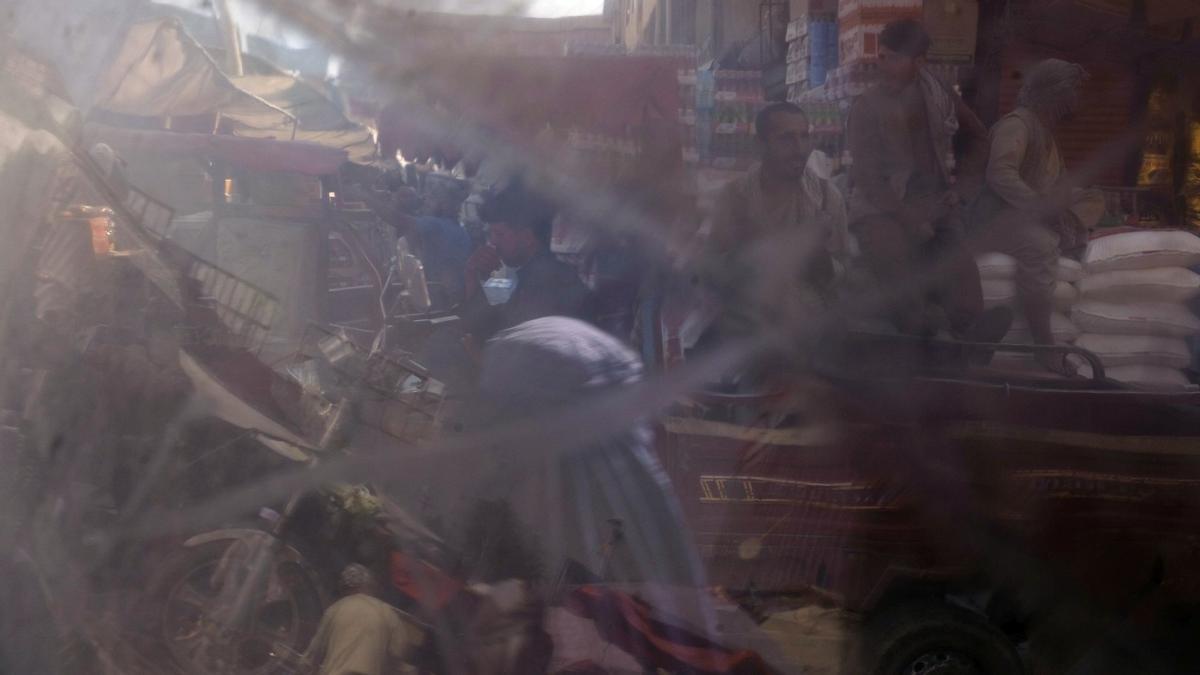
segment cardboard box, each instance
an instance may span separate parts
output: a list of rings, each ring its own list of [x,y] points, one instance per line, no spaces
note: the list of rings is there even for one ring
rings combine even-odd
[[[922,19],[922,0],[894,0],[885,4],[878,4],[861,0],[850,0],[840,5],[838,22],[839,32],[838,51],[840,64],[848,64],[865,60],[875,60],[878,56],[878,35],[888,23],[902,19]],[[954,0],[933,0],[939,2]]]
[[[847,65],[867,60],[874,60],[878,58],[878,36],[885,24],[868,24],[866,25],[858,25],[842,31],[839,37],[839,64]]]
[[[789,4],[790,16],[794,18],[807,14],[820,13],[833,13],[837,12],[839,4],[837,0],[790,0]]]
[[[929,54],[929,61],[941,63],[973,63],[976,48],[979,8],[977,0],[932,0],[925,5],[923,22],[933,42]]]
[[[793,63],[802,60],[807,61],[810,55],[809,47],[806,41],[797,40],[788,43],[788,49],[786,59],[786,63]]]
[[[893,21],[908,18],[922,20],[922,11],[920,7],[891,11],[886,13],[875,11],[863,13],[857,13],[846,16],[839,16],[838,21],[839,30],[844,32],[860,26],[877,26],[881,27]]]
[[[808,22],[806,16],[802,16],[789,22],[786,33],[786,40],[790,42],[806,37],[808,32]]]
[[[802,84],[807,82],[808,74],[808,61],[800,61],[802,62],[789,63],[786,68],[785,84],[789,85]]]
[[[840,23],[862,24],[873,23],[885,24],[898,18],[909,17],[920,18],[925,0],[891,0],[885,3],[874,0],[844,0],[838,4],[838,18]]]

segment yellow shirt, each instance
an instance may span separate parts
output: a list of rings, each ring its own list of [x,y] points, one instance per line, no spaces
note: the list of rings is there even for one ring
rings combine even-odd
[[[422,637],[419,630],[403,621],[397,611],[387,604],[367,594],[354,594],[339,600],[325,611],[307,654],[309,658],[323,657],[319,673],[323,675],[382,675],[388,659],[403,659],[412,647],[420,644]]]

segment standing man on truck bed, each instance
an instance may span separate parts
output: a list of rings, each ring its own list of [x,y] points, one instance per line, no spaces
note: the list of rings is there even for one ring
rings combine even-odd
[[[1026,76],[1019,94],[1017,108],[997,122],[991,131],[991,148],[987,168],[987,184],[975,210],[977,226],[973,244],[979,252],[999,251],[1017,259],[1016,283],[1019,307],[1024,314],[1036,345],[1054,345],[1051,327],[1057,261],[1061,252],[1081,248],[1087,242],[1087,231],[1103,212],[1103,196],[1096,192],[1072,188],[1063,184],[1064,166],[1054,135],[1061,124],[1069,119],[1079,105],[1079,92],[1087,74],[1080,65],[1050,58],[1037,64]],[[1060,355],[1048,351],[1037,354],[1044,367],[1057,372],[1068,373]]]
[[[956,183],[950,168],[953,138],[962,129],[980,142],[986,130],[960,99],[925,68],[925,58],[932,41],[919,22],[909,19],[889,23],[879,35],[881,83],[864,93],[855,103],[849,118],[848,140],[853,160],[851,171],[850,227],[882,294],[888,297],[889,317],[901,333],[929,336],[947,328],[954,337],[973,342],[998,342],[1007,331],[1012,318],[1007,309],[983,310],[981,283],[976,265],[963,244],[959,208],[971,198],[969,182]]]

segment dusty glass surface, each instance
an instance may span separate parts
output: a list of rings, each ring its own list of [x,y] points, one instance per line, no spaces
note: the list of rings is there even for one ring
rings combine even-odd
[[[0,0],[0,577],[0,673],[854,674],[1193,673],[1200,670],[1200,365],[1200,182],[1200,6],[1176,0],[789,0]]]

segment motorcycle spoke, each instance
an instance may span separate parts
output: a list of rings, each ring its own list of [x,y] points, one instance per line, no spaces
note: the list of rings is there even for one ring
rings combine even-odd
[[[304,637],[303,603],[295,597],[294,585],[274,579],[275,568],[266,569],[266,575],[249,574],[253,562],[247,552],[212,549],[213,556],[220,555],[219,562],[212,558],[190,568],[168,594],[163,635],[177,662],[195,671],[236,673],[240,675],[264,675],[269,672],[276,672],[281,664],[297,658],[307,644],[301,644]],[[244,602],[240,620],[232,616],[238,602]]]
[[[277,601],[263,606],[255,613],[250,629],[250,633],[255,636],[266,638],[271,642],[281,642],[291,647],[294,639],[295,629],[299,619],[296,609],[290,601]],[[264,617],[270,609],[285,608],[286,616],[281,626],[278,616]]]
[[[199,591],[190,585],[185,583],[179,586],[173,596],[174,599],[192,607],[206,610],[212,605],[214,598]]]

